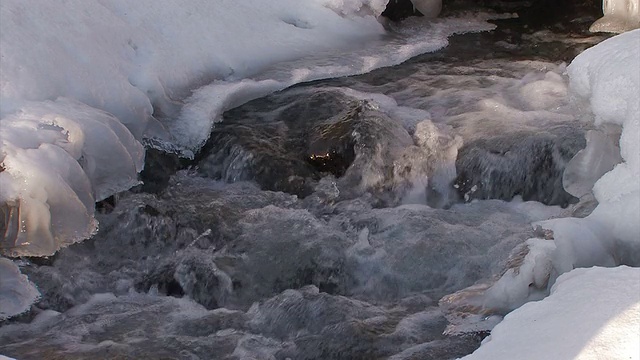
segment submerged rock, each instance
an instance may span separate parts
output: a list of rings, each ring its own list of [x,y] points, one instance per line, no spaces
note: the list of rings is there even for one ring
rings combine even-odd
[[[576,203],[578,199],[565,191],[562,181],[565,168],[568,163],[586,144],[583,131],[570,128],[561,128],[559,134],[547,133],[523,133],[502,135],[486,139],[479,139],[466,144],[461,148],[456,164],[458,175],[454,185],[466,202],[475,199],[495,199],[510,200],[518,194],[526,201],[538,201],[548,205],[560,205],[565,207],[572,203]]]

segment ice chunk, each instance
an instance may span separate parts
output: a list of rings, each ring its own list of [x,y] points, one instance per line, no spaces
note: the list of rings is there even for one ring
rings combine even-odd
[[[547,287],[552,269],[552,259],[551,255],[556,248],[554,241],[534,238],[527,240],[525,247],[525,251],[519,253],[518,256],[510,258],[511,266],[503,276],[490,288],[486,292],[484,300],[484,308],[487,309],[507,311],[512,310],[520,306],[529,301],[535,301],[544,298],[547,294]]]
[[[12,261],[8,259],[0,257],[0,321],[19,314],[29,309],[30,305],[41,295],[33,284],[27,278],[27,276],[21,274],[17,265]]]
[[[592,24],[589,30],[592,32],[603,32],[620,33],[634,29],[640,28],[640,0],[603,0],[603,8],[604,16]]]
[[[562,183],[565,190],[572,195],[577,197],[581,197],[589,193],[598,179],[608,172],[612,170],[615,165],[619,164],[622,160],[620,156],[620,149],[617,143],[617,139],[612,139],[613,136],[599,130],[591,130],[587,132],[587,147],[576,154],[569,162],[562,176]]]
[[[116,192],[125,190],[138,183],[137,174],[143,167],[144,153],[142,146],[122,124],[111,115],[76,101],[67,99],[28,103],[17,113],[3,118],[0,127],[2,170],[0,174],[0,203],[5,216],[5,229],[0,246],[1,253],[11,256],[49,256],[58,249],[89,237],[96,232],[97,223],[94,217],[94,203]]]

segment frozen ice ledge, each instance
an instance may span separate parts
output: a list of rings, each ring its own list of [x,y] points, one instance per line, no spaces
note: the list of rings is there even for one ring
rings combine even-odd
[[[95,202],[136,185],[138,175],[144,164],[144,149],[140,142],[146,139],[155,146],[192,155],[204,144],[223,111],[250,100],[304,81],[369,72],[378,67],[394,65],[416,55],[446,47],[448,36],[461,32],[491,30],[494,26],[477,16],[444,20],[423,29],[416,27],[396,41],[382,40],[385,30],[378,20],[388,0],[280,0],[267,2],[256,0],[229,2],[220,0],[180,1],[71,0],[63,3],[53,0],[39,1],[38,6],[19,0],[5,0],[0,5],[0,65],[2,69],[0,85],[0,204],[1,226],[0,253],[5,256],[49,256],[60,248],[90,237],[98,230],[93,210]]]

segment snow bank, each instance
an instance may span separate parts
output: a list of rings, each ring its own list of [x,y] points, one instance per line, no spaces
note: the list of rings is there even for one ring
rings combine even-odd
[[[543,300],[526,304],[517,310],[507,315],[504,320],[493,329],[491,334],[477,351],[463,358],[464,360],[501,359],[537,360],[542,359],[585,359],[635,360],[640,359],[640,279],[640,269],[623,266],[615,268],[601,268],[577,269],[560,276],[551,290],[551,295]]]
[[[582,219],[561,219],[545,222],[540,225],[555,232],[554,238],[559,252],[555,254],[554,266],[561,273],[580,266],[627,264],[640,267],[640,180],[640,107],[640,30],[634,30],[617,36],[583,52],[568,67],[571,92],[580,99],[587,100],[594,115],[596,126],[608,123],[622,125],[622,133],[619,140],[620,152],[623,161],[601,177],[594,185],[593,192],[599,204],[589,217]],[[593,245],[587,247],[585,241],[590,238]]]
[[[550,358],[573,359],[640,359],[640,269],[623,265],[640,266],[640,137],[640,30],[635,30],[609,39],[583,52],[569,65],[570,89],[577,104],[585,103],[593,115],[596,125],[616,124],[622,126],[619,147],[622,161],[598,179],[592,191],[599,204],[587,218],[558,218],[533,224],[547,230],[548,240],[532,239],[527,242],[528,250],[519,265],[509,271],[485,293],[484,308],[510,310],[528,301],[539,299],[543,290],[555,282],[549,297],[537,303],[526,304],[509,314],[502,323],[493,330],[491,339],[467,359],[535,359]],[[573,174],[589,174],[582,178],[591,184],[594,172],[602,171],[602,164],[617,161],[617,157],[605,153],[617,148],[598,135],[590,137],[592,149],[587,148],[569,168]],[[573,191],[584,192],[585,183],[572,184]],[[579,269],[593,266],[615,267],[608,269]]]
[[[549,247],[545,241],[529,241],[529,252],[543,255],[525,258],[523,263],[517,270],[520,276],[508,278],[509,272],[489,292],[485,307],[511,310],[528,301],[537,299],[539,295],[526,290],[515,297],[512,290],[516,288],[527,288],[531,283],[532,277],[540,278],[543,272],[550,285],[560,275],[579,267],[628,265],[640,267],[640,152],[640,69],[640,30],[634,30],[607,40],[583,52],[569,65],[570,91],[576,104],[583,104],[597,125],[606,128],[588,134],[588,147],[576,155],[568,165],[565,180],[571,179],[567,189],[577,196],[591,196],[586,191],[593,194],[599,204],[590,215],[584,218],[560,218],[533,223],[547,230],[555,247]],[[610,124],[622,125],[622,133],[619,137],[619,146],[612,143],[606,129]],[[538,284],[541,289],[547,288],[546,284]],[[591,188],[596,176],[600,177]]]

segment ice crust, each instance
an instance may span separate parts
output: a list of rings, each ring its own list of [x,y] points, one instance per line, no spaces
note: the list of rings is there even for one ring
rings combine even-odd
[[[116,192],[125,190],[138,183],[137,174],[143,167],[144,151],[141,145],[120,121],[110,114],[71,99],[60,98],[55,101],[28,102],[17,112],[3,118],[0,127],[1,154],[3,170],[0,174],[0,200],[6,215],[6,230],[0,245],[3,254],[11,256],[50,256],[59,248],[87,238],[97,231],[97,222],[94,217],[94,203]]]

